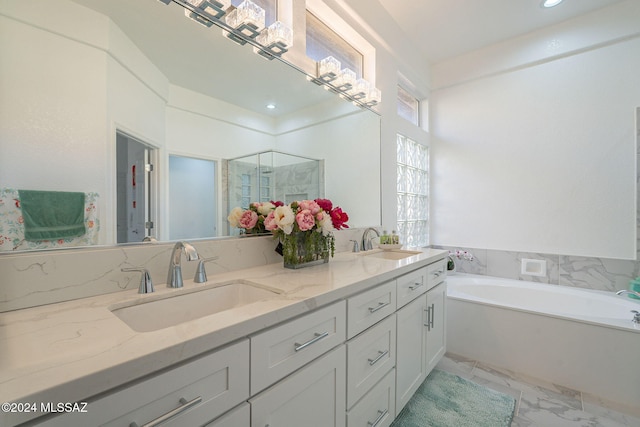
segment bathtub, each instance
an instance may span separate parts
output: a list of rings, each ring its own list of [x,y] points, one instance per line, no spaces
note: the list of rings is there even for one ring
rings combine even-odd
[[[605,401],[626,412],[640,417],[640,325],[633,323],[631,310],[640,310],[640,301],[617,296],[613,293],[468,274],[456,274],[447,277],[447,351],[532,378],[577,390]]]

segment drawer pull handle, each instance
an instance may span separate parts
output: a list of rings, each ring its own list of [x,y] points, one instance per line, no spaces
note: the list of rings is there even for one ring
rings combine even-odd
[[[385,356],[389,353],[389,350],[385,350],[387,351],[378,351],[379,355],[374,359],[368,359],[369,365],[371,366],[375,364]]]
[[[330,332],[326,331],[328,332],[320,333],[315,333],[315,337],[312,339],[302,344],[296,343],[295,344],[295,351],[297,352],[315,343],[328,336]]]
[[[420,282],[415,282],[414,285],[408,287],[412,291],[422,286],[424,284]]]
[[[376,427],[388,413],[388,410],[384,409],[386,410],[382,411],[378,410],[378,412],[379,416],[377,417],[375,421],[371,422],[370,420],[367,424],[372,427]]]
[[[150,422],[143,425],[142,427],[154,427],[159,425],[167,421],[172,418],[196,405],[202,401],[202,397],[200,396],[190,401],[186,401],[186,399],[182,398],[179,400],[182,405],[177,408],[172,410]],[[136,422],[132,422],[128,427],[139,427]]]
[[[381,309],[391,304],[389,303],[391,302],[379,302],[377,307],[369,307],[368,309],[370,313],[372,313],[376,312]]]

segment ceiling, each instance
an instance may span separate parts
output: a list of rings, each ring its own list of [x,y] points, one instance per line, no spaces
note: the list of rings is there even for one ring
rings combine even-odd
[[[165,5],[155,0],[72,0],[77,3],[107,15],[173,84],[205,94],[259,113],[274,117],[324,102],[336,97],[307,81],[291,68],[277,60],[267,61],[253,53],[250,46],[239,46],[221,34],[221,30],[215,27],[207,28],[185,18],[183,8],[175,4]],[[377,0],[423,52],[429,62],[434,63],[614,4],[625,0],[566,0],[556,7],[547,10],[540,7],[541,0]],[[279,107],[275,110],[265,110],[267,103],[275,103]],[[383,22],[368,23],[374,29]],[[353,3],[367,4],[368,0]]]
[[[185,17],[183,8],[173,3],[167,5],[155,0],[72,0],[77,3],[109,17],[156,67],[165,75],[172,84],[198,92],[264,115],[275,117],[294,112],[320,103],[336,101],[336,96],[307,81],[301,73],[283,62],[276,60],[269,61],[254,53],[250,45],[240,46],[223,35],[221,29],[215,26],[208,28]],[[278,107],[274,110],[266,110],[266,105],[273,103]]]
[[[567,0],[552,8],[541,8],[542,0],[378,0],[432,64],[511,38],[591,12],[625,0]]]

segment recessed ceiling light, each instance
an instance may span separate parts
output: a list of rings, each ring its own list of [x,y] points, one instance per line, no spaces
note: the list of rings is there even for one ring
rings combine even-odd
[[[542,7],[546,8],[550,8],[555,6],[561,3],[564,0],[544,0],[541,5]]]
[[[266,108],[272,110],[276,108],[276,105],[271,103],[269,104],[268,105],[267,103]]]

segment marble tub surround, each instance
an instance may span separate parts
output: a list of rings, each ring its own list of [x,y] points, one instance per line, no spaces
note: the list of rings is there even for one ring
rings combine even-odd
[[[456,247],[432,245],[432,247],[450,251],[465,250],[473,254],[473,260],[469,260],[454,258],[457,272],[486,275],[514,279],[607,291],[615,291],[621,289],[627,289],[630,280],[640,275],[640,262],[636,261],[548,254],[494,250],[490,249]],[[545,260],[547,272],[544,278],[521,273],[521,259]]]
[[[2,288],[0,295],[0,312],[19,309],[138,288],[140,274],[122,272],[120,268],[135,267],[148,268],[155,286],[165,284],[173,243],[147,243],[142,244],[4,254],[0,255],[0,281]],[[272,237],[268,236],[201,240],[189,240],[202,258],[218,256],[217,260],[207,263],[207,273],[211,275],[273,263],[282,262],[282,257],[274,251],[277,242]],[[349,239],[360,239],[364,229],[355,228],[335,232],[337,252],[350,250]],[[198,262],[187,262],[183,256],[182,266],[184,280],[193,278]]]
[[[38,402],[79,401],[229,343],[263,329],[364,290],[371,286],[444,258],[447,252],[433,249],[423,249],[421,253],[401,260],[384,260],[347,252],[338,253],[329,263],[300,270],[285,270],[280,262],[222,273],[209,273],[209,282],[197,285],[187,278],[183,289],[174,289],[158,286],[153,294],[141,295],[134,289],[8,312],[0,314],[0,397],[3,402]],[[239,279],[279,292],[271,298],[152,332],[137,333],[113,314],[110,309],[118,306],[205,288]],[[42,414],[0,414],[0,425],[13,425]]]

